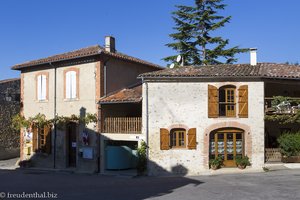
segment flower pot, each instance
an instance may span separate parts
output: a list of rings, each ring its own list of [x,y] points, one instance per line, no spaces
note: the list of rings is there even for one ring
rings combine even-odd
[[[282,158],[282,162],[287,163],[300,163],[300,156],[292,156],[286,157],[288,156],[283,156]]]
[[[216,170],[220,167],[217,165],[211,165],[211,169],[214,170]]]
[[[246,167],[246,165],[238,165],[236,166],[240,169],[245,169]]]

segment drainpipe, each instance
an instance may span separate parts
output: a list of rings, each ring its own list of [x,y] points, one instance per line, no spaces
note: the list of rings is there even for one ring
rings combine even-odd
[[[57,69],[50,61],[50,66],[54,67],[54,120],[55,118],[54,123],[54,143],[53,160],[53,168],[56,168],[56,146],[57,130],[56,118],[57,116],[57,88],[56,90],[57,82]]]
[[[142,83],[145,84],[145,95],[146,95],[145,99],[145,103],[146,121],[145,127],[146,131],[146,138],[145,138],[147,146],[148,147],[146,153],[148,160],[149,161],[149,144],[148,145],[149,141],[149,120],[148,105],[148,83],[144,81],[144,78],[142,78]],[[148,161],[147,164],[147,169],[149,169],[148,164],[149,166],[149,163]]]

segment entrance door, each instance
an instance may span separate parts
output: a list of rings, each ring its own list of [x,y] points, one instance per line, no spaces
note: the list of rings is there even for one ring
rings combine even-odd
[[[243,132],[239,130],[235,130],[229,129],[228,130],[224,130],[218,131],[211,133],[210,138],[210,159],[212,159],[218,156],[222,157],[224,166],[227,167],[231,167],[236,166],[235,158],[238,156],[243,156],[244,148],[243,136]]]
[[[77,130],[77,124],[75,123],[69,123],[67,126],[67,134],[68,152],[69,156],[68,157],[68,163],[69,167],[76,167],[76,152],[77,144],[76,140]]]

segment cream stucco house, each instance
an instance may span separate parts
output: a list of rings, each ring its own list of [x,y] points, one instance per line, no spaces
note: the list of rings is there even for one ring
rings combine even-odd
[[[83,115],[86,113],[97,114],[98,118],[98,123],[92,123],[87,126],[82,124],[70,123],[60,129],[55,126],[29,130],[32,134],[26,143],[24,136],[24,129],[21,133],[21,160],[30,159],[34,167],[39,167],[65,169],[69,168],[73,170],[88,172],[102,172],[106,169],[105,164],[106,157],[104,145],[109,144],[121,146],[124,144],[134,146],[140,141],[141,129],[141,106],[139,106],[141,99],[133,103],[129,101],[123,102],[122,106],[110,106],[105,114],[106,105],[99,104],[99,100],[118,90],[135,86],[141,81],[136,78],[139,74],[162,69],[157,65],[117,52],[115,48],[115,39],[109,36],[105,38],[105,48],[97,45],[69,52],[19,64],[12,67],[12,69],[21,71],[21,114],[26,118],[33,117],[39,113],[44,114],[48,120],[60,116]],[[109,123],[113,125],[112,129],[108,129],[106,123]],[[117,126],[126,126],[126,129],[121,128],[117,130]]]
[[[235,157],[239,155],[248,156],[252,164],[251,169],[262,169],[266,161],[266,149],[273,147],[270,139],[278,136],[283,129],[300,130],[299,126],[291,124],[282,125],[278,123],[265,121],[265,113],[273,96],[288,96],[294,98],[300,98],[300,66],[283,64],[259,63],[254,62],[250,64],[244,64],[205,66],[190,66],[164,70],[142,74],[140,77],[143,81],[143,128],[149,148],[149,175],[157,175],[169,173],[197,175],[209,170],[209,159],[221,156],[224,160],[224,167],[236,167]]]

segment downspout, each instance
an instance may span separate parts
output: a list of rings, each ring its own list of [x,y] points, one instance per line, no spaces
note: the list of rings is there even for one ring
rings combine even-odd
[[[57,69],[51,62],[49,63],[53,68],[54,66],[54,120],[55,118],[54,123],[54,142],[53,159],[53,168],[56,168],[56,146],[57,130],[56,118],[57,116]]]
[[[101,158],[104,156],[101,156],[101,144],[102,140],[101,140],[102,122],[102,110],[101,103],[100,105],[98,101],[97,104],[98,102],[98,144],[99,142],[98,149],[98,156],[99,154],[98,163],[98,170],[97,168],[98,173],[101,173],[101,166],[100,162],[103,160]],[[104,62],[103,63],[103,92],[104,94],[102,95],[106,96],[107,92],[107,63],[110,59],[109,58]],[[101,79],[101,76],[100,77]]]
[[[142,76],[142,83],[145,84],[145,104],[146,122],[145,126],[146,136],[145,141],[147,145],[148,149],[147,147],[146,153],[148,162],[147,163],[147,169],[149,169],[149,120],[148,103],[148,83],[144,81],[144,79]]]

